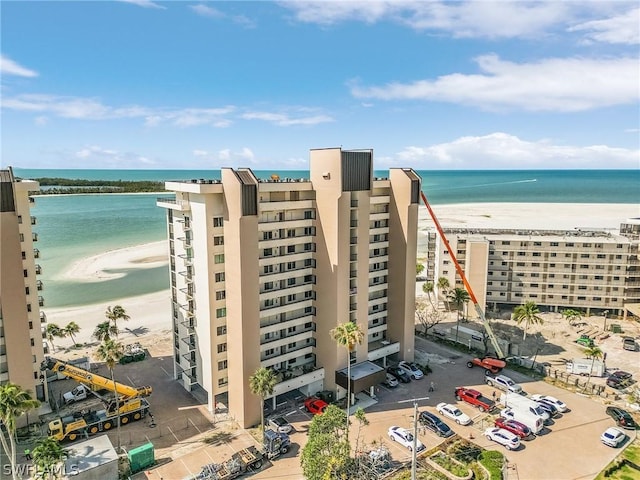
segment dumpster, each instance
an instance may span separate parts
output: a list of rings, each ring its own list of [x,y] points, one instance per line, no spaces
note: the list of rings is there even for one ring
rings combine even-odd
[[[131,472],[134,473],[141,471],[155,463],[154,451],[154,447],[152,443],[148,443],[132,449],[128,452],[128,456]]]

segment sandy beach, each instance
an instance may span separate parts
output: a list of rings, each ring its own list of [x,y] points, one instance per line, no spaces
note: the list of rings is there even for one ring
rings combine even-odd
[[[640,217],[640,205],[626,204],[488,204],[467,204],[437,205],[433,208],[442,226],[456,228],[516,228],[572,230],[576,228],[617,230],[621,222],[632,217]],[[105,321],[104,312],[108,306],[121,305],[132,319],[118,324],[122,332],[119,339],[125,343],[140,341],[146,345],[166,343],[170,355],[171,309],[168,284],[167,289],[151,294],[114,301],[102,304],[45,309],[49,321],[62,327],[73,320],[82,328],[77,337],[77,342],[92,343],[91,334],[98,323]],[[167,263],[167,247],[164,241],[118,249],[78,260],[64,274],[65,278],[81,282],[99,282],[121,274],[112,270],[156,267]],[[421,207],[419,215],[419,245],[418,256],[422,254],[424,233],[433,229],[433,223],[425,207]],[[65,348],[71,346],[71,339],[56,339],[55,344]],[[81,350],[73,350],[72,355],[82,354]]]

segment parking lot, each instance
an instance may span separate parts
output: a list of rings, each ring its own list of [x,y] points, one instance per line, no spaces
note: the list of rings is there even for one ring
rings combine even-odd
[[[537,437],[523,442],[519,450],[511,452],[481,435],[485,428],[493,425],[493,416],[483,414],[465,402],[455,402],[454,387],[462,385],[475,388],[490,397],[494,389],[484,384],[484,371],[477,368],[470,369],[465,366],[468,357],[417,337],[416,349],[429,353],[430,365],[433,371],[423,379],[389,389],[381,385],[376,391],[377,403],[365,409],[369,425],[361,429],[360,446],[380,441],[387,445],[395,461],[410,461],[410,452],[399,444],[390,442],[386,432],[391,425],[413,428],[413,398],[429,398],[418,401],[419,409],[436,413],[435,406],[441,402],[453,403],[474,420],[469,426],[461,426],[445,418],[445,422],[462,438],[469,439],[482,447],[502,451],[509,461],[509,478],[530,479],[591,479],[618,454],[619,450],[605,446],[600,441],[600,434],[615,423],[606,415],[603,403],[509,371],[503,372],[522,385],[526,393],[551,395],[565,402],[571,410],[558,417]],[[181,479],[197,473],[203,464],[227,460],[232,452],[252,444],[253,438],[247,433],[240,430],[219,438],[224,442],[198,447],[171,463],[149,471],[137,478],[162,479]],[[300,463],[301,451],[307,440],[307,432],[311,418],[299,401],[290,401],[278,411],[296,428],[291,435],[293,447],[286,455],[275,460],[253,475],[257,479],[285,479],[302,478]],[[419,429],[419,438],[428,449],[444,441],[430,430]],[[351,443],[355,444],[358,426],[354,420],[350,434]],[[431,381],[435,383],[435,392],[427,392]],[[635,431],[627,432],[630,442],[635,436]]]

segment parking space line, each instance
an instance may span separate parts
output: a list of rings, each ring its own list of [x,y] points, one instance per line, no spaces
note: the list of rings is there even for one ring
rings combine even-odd
[[[194,475],[182,458],[180,458],[180,461],[189,473],[189,476],[194,476]]]

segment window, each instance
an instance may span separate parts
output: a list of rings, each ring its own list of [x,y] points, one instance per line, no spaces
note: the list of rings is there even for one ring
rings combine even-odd
[[[314,231],[313,227],[305,227],[304,230],[304,235],[308,236],[313,235],[314,235]]]
[[[558,255],[554,252],[552,252],[551,254],[550,252],[550,257],[555,257]]]
[[[313,211],[311,210],[305,210],[304,214],[304,218],[307,219],[313,219]]]
[[[265,232],[263,232],[263,240],[269,240],[273,238],[273,232],[269,231]]]
[[[296,279],[295,277],[291,277],[287,279],[287,284],[288,286],[292,286],[296,284]]]
[[[559,243],[557,242],[552,242],[551,241],[550,246],[555,247],[559,246]]]
[[[275,305],[275,299],[265,299],[264,304],[265,307],[270,307]]]
[[[223,360],[218,362],[218,371],[224,370],[228,368],[228,362],[227,360]]]
[[[304,298],[308,299],[309,298],[313,298],[313,291],[305,291],[304,294]]]
[[[265,248],[263,251],[263,256],[265,257],[269,257],[273,255],[273,251],[272,248]]]
[[[289,327],[287,331],[289,333],[295,333],[296,329],[296,328],[294,325],[293,327]]]
[[[219,246],[224,245],[224,237],[222,236],[214,236],[214,244],[215,246]]]
[[[28,277],[28,270],[26,269],[24,269],[23,272],[24,277]]]
[[[287,232],[287,236],[288,238],[292,238],[296,236],[295,233],[295,229],[288,229]]]
[[[288,302],[294,302],[296,299],[296,295],[294,294],[289,294],[287,297]]]
[[[30,303],[29,302],[26,306],[27,310],[27,312],[31,312],[32,311],[32,307]]]
[[[566,243],[566,247],[573,247],[574,245],[574,243]]]
[[[20,242],[24,242],[24,234],[21,233],[20,232],[19,237]]]
[[[313,244],[311,243],[305,243],[304,246],[304,250],[307,251],[311,251],[313,248]]]
[[[270,356],[274,354],[274,349],[268,349],[265,351],[265,355],[267,356]]]
[[[541,253],[539,252],[533,252],[533,256],[536,257],[540,257],[541,255]]]
[[[264,289],[268,291],[273,289],[273,282],[265,282],[264,287]]]
[[[30,294],[30,289],[27,285],[27,287],[25,287],[25,294],[28,295]]]
[[[224,300],[226,297],[226,290],[221,290],[216,292],[216,300]]]
[[[218,326],[216,330],[217,334],[217,335],[222,336],[220,335],[224,335],[227,333],[227,329],[226,326]]]
[[[31,321],[29,321],[28,324],[30,330],[34,329],[33,328],[33,322]]]
[[[510,241],[502,241],[501,244],[504,245],[510,245]]]
[[[224,254],[216,254],[218,255],[214,255],[214,263],[216,264],[220,264],[224,263],[225,259],[225,258]]]
[[[580,258],[588,258],[591,256],[588,254],[582,254],[581,253]]]
[[[218,381],[218,385],[219,387],[223,387],[228,384],[228,378],[226,377],[222,378],[221,377]]]
[[[287,253],[295,253],[296,247],[295,245],[288,245],[287,248]]]
[[[225,281],[225,272],[219,272],[215,274],[215,282],[221,282]]]
[[[222,353],[227,351],[227,345],[226,343],[222,343],[217,345],[217,351],[218,353]]]
[[[224,307],[216,309],[216,318],[221,318],[226,317],[226,307]]]
[[[224,221],[223,217],[214,217],[213,220],[213,226],[216,227],[222,227],[223,225],[223,221]]]

